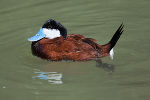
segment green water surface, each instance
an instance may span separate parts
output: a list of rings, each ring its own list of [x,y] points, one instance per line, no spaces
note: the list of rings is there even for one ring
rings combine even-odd
[[[150,30],[150,0],[0,0],[0,100],[150,100]],[[97,65],[96,61],[78,62],[66,61],[54,62],[43,60],[32,55],[30,48],[31,42],[27,41],[28,37],[35,35],[44,22],[50,18],[55,19],[63,24],[68,30],[68,34],[70,33],[81,34],[87,37],[91,37],[97,39],[99,44],[104,44],[108,42],[118,27],[123,22],[125,26],[124,29],[125,30],[119,41],[114,49],[115,53],[113,61],[108,57],[102,58],[103,63],[108,67]]]

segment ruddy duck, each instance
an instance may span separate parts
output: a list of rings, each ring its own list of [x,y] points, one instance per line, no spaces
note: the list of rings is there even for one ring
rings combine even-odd
[[[83,61],[90,60],[98,58],[103,57],[110,55],[110,56],[113,60],[113,48],[117,42],[123,32],[123,28],[124,26],[122,23],[112,38],[107,44],[103,45],[101,45],[97,44],[95,39],[91,38],[87,38],[82,35],[76,34],[71,34],[67,35],[67,29],[62,25],[58,22],[52,19],[47,20],[42,27],[36,35],[28,39],[30,41],[32,41],[31,48],[33,55],[46,59],[54,61],[65,60]]]

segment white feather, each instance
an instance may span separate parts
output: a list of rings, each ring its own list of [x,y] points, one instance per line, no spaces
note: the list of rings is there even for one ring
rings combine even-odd
[[[113,48],[112,48],[109,53],[110,54],[110,58],[113,60],[114,52]]]
[[[56,29],[49,29],[43,28],[43,32],[46,36],[46,38],[53,39],[57,37],[58,37],[62,36],[60,35],[60,31]]]

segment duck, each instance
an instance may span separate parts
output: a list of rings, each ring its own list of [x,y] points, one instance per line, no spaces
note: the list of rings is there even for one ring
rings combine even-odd
[[[116,44],[124,30],[123,29],[124,26],[123,23],[121,24],[111,39],[107,44],[101,45],[96,42],[98,41],[92,38],[88,38],[82,35],[78,34],[67,34],[67,30],[61,23],[56,21],[52,19],[48,19],[39,30],[36,35],[33,36],[29,38],[28,37],[28,41],[31,41],[31,50],[33,55],[41,58],[53,61],[69,60],[76,61],[86,61],[100,58],[108,56],[110,56],[112,60],[113,58],[114,53],[113,48]]]

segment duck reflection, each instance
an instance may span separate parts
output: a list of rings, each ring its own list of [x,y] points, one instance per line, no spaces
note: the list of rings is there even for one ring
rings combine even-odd
[[[55,72],[34,72],[38,75],[32,78],[44,79],[42,80],[49,80],[47,81],[51,84],[63,84],[62,77],[63,75],[61,73]]]
[[[101,59],[97,59],[95,60],[96,62],[96,67],[99,67],[105,70],[106,71],[110,72],[114,72],[115,67],[113,67],[115,66],[110,64],[104,63],[103,63]]]

